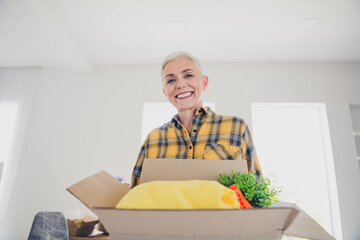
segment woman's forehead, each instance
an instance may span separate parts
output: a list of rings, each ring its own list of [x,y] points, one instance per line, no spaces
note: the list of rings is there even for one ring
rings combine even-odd
[[[191,59],[182,57],[170,61],[165,65],[163,73],[164,73],[164,76],[167,76],[169,74],[175,74],[182,73],[188,71],[199,71],[199,70]]]

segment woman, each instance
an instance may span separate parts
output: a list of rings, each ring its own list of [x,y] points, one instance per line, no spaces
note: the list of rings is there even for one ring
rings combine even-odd
[[[163,62],[161,73],[163,85],[163,91],[168,100],[177,109],[178,114],[171,119],[171,121],[158,128],[153,130],[147,137],[141,148],[133,173],[131,185],[133,187],[138,184],[141,175],[142,165],[145,158],[168,158],[191,159],[211,159],[234,160],[246,160],[248,166],[249,172],[255,172],[261,176],[261,170],[255,152],[250,132],[246,123],[240,118],[228,116],[217,115],[208,107],[203,107],[202,100],[202,94],[207,88],[209,82],[208,78],[203,72],[200,62],[193,56],[185,52],[176,52],[167,56]]]

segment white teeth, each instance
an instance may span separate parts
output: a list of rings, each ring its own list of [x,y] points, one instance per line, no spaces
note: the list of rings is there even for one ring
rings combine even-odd
[[[177,98],[183,98],[191,95],[193,93],[189,92],[188,92],[181,94],[177,95]]]

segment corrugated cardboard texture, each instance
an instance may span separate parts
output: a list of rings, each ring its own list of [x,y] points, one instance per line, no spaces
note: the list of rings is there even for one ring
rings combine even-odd
[[[280,239],[284,231],[284,227],[296,217],[297,210],[292,208],[245,209],[240,210],[160,210],[156,211],[150,210],[126,210],[102,209],[95,208],[94,211],[103,221],[110,233],[111,239],[124,239],[119,236],[131,238],[131,235],[137,235],[139,240],[146,236],[156,236],[160,239],[172,239],[177,236],[177,239],[189,238],[198,239],[210,239],[214,238],[229,239],[262,239]]]
[[[247,164],[245,160],[235,160],[237,161],[225,160],[221,161],[215,160],[182,159],[181,159],[145,159],[142,169],[142,174],[140,179],[140,183],[158,180],[215,180],[220,174],[227,173],[231,172],[233,170],[237,172],[247,172]]]
[[[108,207],[115,207],[119,201],[129,190],[126,186],[113,177],[105,171],[102,171],[81,181],[73,185],[67,189],[70,192],[88,207],[91,209],[95,206]]]

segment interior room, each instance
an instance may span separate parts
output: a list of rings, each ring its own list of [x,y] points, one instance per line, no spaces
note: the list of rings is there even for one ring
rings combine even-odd
[[[284,166],[272,171],[300,173],[292,179],[306,188],[320,179],[311,159],[318,159],[309,148],[313,130],[305,131],[310,127],[300,128],[303,121],[293,124],[288,131],[290,137],[275,138],[282,124],[268,132],[259,128],[270,121],[255,109],[268,109],[280,106],[295,109],[315,106],[321,113],[321,130],[323,147],[320,151],[324,158],[319,166],[324,175],[327,200],[329,233],[337,239],[360,239],[360,2],[351,0],[317,1],[244,0],[240,1],[188,1],[140,0],[136,1],[30,0],[0,0],[0,136],[0,224],[0,239],[15,240],[28,238],[35,214],[41,211],[58,211],[70,216],[94,215],[88,208],[66,190],[69,186],[91,175],[103,170],[130,183],[134,166],[142,143],[142,136],[146,136],[144,103],[162,104],[169,102],[163,92],[160,64],[167,55],[176,51],[187,51],[199,59],[209,80],[209,85],[203,96],[203,102],[212,103],[216,113],[231,116],[238,116],[245,120],[254,134],[254,142],[261,166],[274,166],[266,146],[271,146],[276,155],[285,153],[282,140],[300,148],[286,153],[287,161],[306,165],[301,171]],[[267,117],[276,119],[277,113],[271,111]],[[294,142],[303,132],[305,140]],[[156,118],[150,112],[146,118]],[[269,176],[277,174],[268,170]]]

